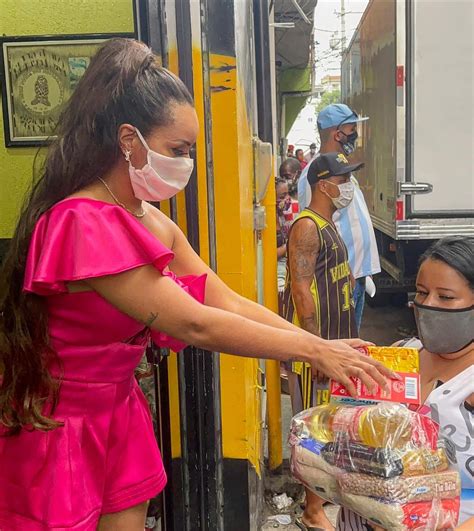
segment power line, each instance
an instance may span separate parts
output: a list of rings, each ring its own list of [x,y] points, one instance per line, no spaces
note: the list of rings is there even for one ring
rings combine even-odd
[[[338,29],[328,29],[318,28],[314,27],[315,31],[317,31],[329,33],[337,33],[338,31]],[[347,30],[352,32],[354,31],[358,28],[357,27]]]

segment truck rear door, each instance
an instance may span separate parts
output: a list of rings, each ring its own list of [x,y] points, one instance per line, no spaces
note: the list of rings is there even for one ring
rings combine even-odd
[[[408,83],[407,90],[409,109],[408,134],[410,130],[413,149],[408,148],[407,177],[414,182],[425,182],[433,185],[432,193],[407,196],[407,217],[471,217],[474,212],[474,159],[473,142],[474,134],[473,37],[474,3],[468,0],[452,0],[448,2],[433,1],[407,1],[408,35],[412,40],[407,43]]]

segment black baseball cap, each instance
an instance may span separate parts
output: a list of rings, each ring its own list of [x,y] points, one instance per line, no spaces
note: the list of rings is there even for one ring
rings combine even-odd
[[[357,171],[363,167],[364,163],[349,164],[349,163],[344,153],[334,152],[321,154],[312,162],[308,170],[307,179],[311,186],[320,180],[328,178],[332,176],[338,176],[343,175]]]

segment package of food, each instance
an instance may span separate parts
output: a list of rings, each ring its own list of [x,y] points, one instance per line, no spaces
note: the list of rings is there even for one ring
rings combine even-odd
[[[412,438],[415,425],[413,413],[401,404],[393,404],[383,403],[372,406],[340,407],[334,414],[332,425],[333,432],[336,436],[346,437],[355,442],[360,442],[368,446],[376,448],[383,447],[397,448],[405,446]]]
[[[449,460],[445,447],[441,447],[435,450],[428,448],[419,448],[412,450],[408,450],[404,451],[401,457],[403,474],[404,476],[419,475],[430,473],[437,473],[447,470],[449,466]]]
[[[340,471],[326,463],[322,457],[311,450],[302,446],[295,446],[292,453],[291,470],[294,477],[312,491],[318,494],[325,499],[339,505],[339,488],[337,480],[339,472]]]
[[[374,475],[384,478],[389,478],[401,475],[408,476],[435,473],[447,470],[449,466],[448,456],[444,446],[434,450],[427,448],[418,448],[411,450],[376,448],[353,442],[347,438],[339,437],[336,442],[326,443],[321,450],[321,454],[326,462],[331,465],[349,472],[356,472]]]
[[[392,502],[408,503],[419,501],[429,501],[435,499],[455,498],[460,496],[460,479],[457,470],[449,470],[427,475],[391,478],[387,479],[374,477],[373,475],[354,473],[343,473],[338,476],[339,485],[342,491],[351,494],[362,495]]]
[[[383,347],[371,346],[358,349],[363,353],[379,361],[399,375],[401,380],[386,379],[389,386],[388,392],[378,386],[374,392],[369,391],[359,378],[351,378],[357,390],[357,399],[350,396],[344,385],[332,381],[330,387],[331,401],[350,404],[369,404],[374,402],[387,401],[415,405],[420,405],[419,353],[417,349],[404,347]]]
[[[353,442],[346,438],[341,437],[335,442],[330,442],[323,446],[321,450],[321,454],[324,460],[331,465],[349,472],[354,472],[370,474],[385,478],[400,476],[404,470],[402,461],[397,452],[383,448],[374,448],[358,443]]]
[[[332,403],[307,410],[294,417],[289,440],[291,448],[291,469],[294,477],[315,493],[328,501],[348,507],[376,525],[392,530],[426,529],[451,529],[455,527],[459,513],[460,479],[456,466],[452,442],[439,434],[439,425],[399,403],[382,402],[378,404],[359,406]]]
[[[387,530],[396,531],[417,530],[421,531],[436,530],[451,530],[455,528],[457,523],[460,505],[459,497],[454,498],[402,504],[389,502],[369,497],[343,493],[341,501],[345,507],[359,513],[363,512],[367,520]]]

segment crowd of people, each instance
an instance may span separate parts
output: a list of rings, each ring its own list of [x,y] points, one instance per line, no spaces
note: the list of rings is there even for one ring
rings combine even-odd
[[[367,281],[373,285],[372,276],[380,272],[380,261],[372,222],[356,174],[364,165],[363,161],[348,162],[355,150],[358,136],[357,124],[370,118],[361,118],[345,104],[330,104],[319,113],[317,120],[320,143],[319,153],[313,143],[303,165],[302,152],[289,145],[288,158],[282,162],[277,183],[278,281],[281,316],[312,334],[327,339],[358,337],[362,321]],[[468,441],[473,438],[474,372],[473,323],[474,286],[473,281],[474,239],[451,237],[437,242],[423,255],[417,281],[415,313],[420,340],[414,337],[403,342],[420,350],[421,377],[424,412],[432,415],[449,435],[455,435],[455,443],[461,468],[463,491],[461,502],[461,530],[474,529],[474,477],[471,466],[473,449]],[[287,377],[294,414],[311,407],[326,403],[329,398],[328,381],[319,374],[313,381],[310,368],[299,361],[285,364],[283,373]],[[303,515],[295,521],[302,530],[334,530],[324,511],[324,500],[307,488]],[[374,531],[374,527],[351,511],[344,509],[339,512],[337,531]],[[297,189],[298,216],[290,215],[289,189]],[[450,393],[449,400],[442,397]]]
[[[300,171],[302,171],[313,158],[316,153],[316,143],[311,143],[308,151],[305,155],[303,148],[297,148],[295,152],[295,146],[290,144],[287,149],[287,159],[295,159],[299,162]]]

